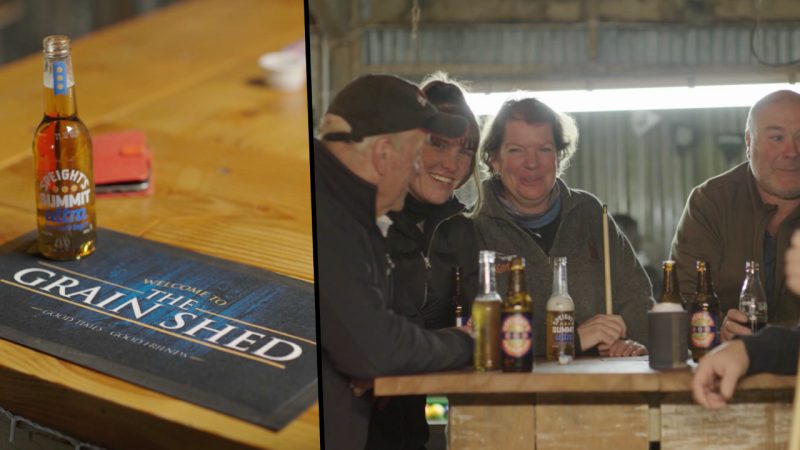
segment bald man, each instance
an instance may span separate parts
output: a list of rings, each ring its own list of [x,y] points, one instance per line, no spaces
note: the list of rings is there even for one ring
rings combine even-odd
[[[745,275],[745,261],[752,260],[758,262],[761,270],[761,280],[767,294],[769,323],[796,324],[800,318],[800,296],[787,289],[783,256],[788,248],[792,231],[800,226],[800,93],[782,89],[763,97],[751,108],[747,118],[745,138],[747,161],[695,188],[690,195],[672,244],[672,258],[676,260],[681,293],[690,293],[695,291],[695,265],[697,260],[707,260],[720,302],[720,310],[725,316],[720,327],[721,341],[726,341],[737,335],[750,335],[746,317],[737,310],[739,294]]]

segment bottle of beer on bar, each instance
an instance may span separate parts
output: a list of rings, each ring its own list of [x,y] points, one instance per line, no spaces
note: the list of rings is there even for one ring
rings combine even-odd
[[[92,148],[91,139],[87,128],[78,117],[69,40],[67,36],[54,35],[46,37],[43,42],[44,66],[43,82],[44,116],[35,133],[33,145],[36,192],[38,246],[41,254],[48,258],[58,260],[76,260],[91,254],[95,249],[96,235]]]
[[[501,299],[496,289],[495,264],[495,251],[481,251],[479,255],[479,292],[472,306],[473,333],[475,338],[474,347],[474,369],[480,372],[500,369],[501,364],[500,351],[500,319]]]
[[[739,310],[743,312],[748,318],[748,322],[752,332],[755,333],[765,327],[767,323],[767,301],[765,292],[760,281],[759,264],[755,261],[747,261],[745,266],[746,270],[746,276],[741,291],[739,302]]]
[[[546,333],[546,356],[549,361],[557,361],[563,356],[574,358],[575,354],[575,337],[574,302],[568,292],[567,273],[567,257],[555,257],[553,263],[553,288],[551,296],[547,302]]]
[[[689,345],[693,359],[696,363],[711,350],[719,344],[719,328],[720,322],[719,301],[714,290],[710,272],[706,261],[699,260],[697,264],[697,284],[695,297],[689,311]]]
[[[684,308],[683,301],[680,295],[677,273],[675,271],[675,261],[669,260],[663,262],[663,277],[662,292],[658,300],[658,303],[674,304],[680,305],[683,310]]]
[[[460,266],[455,266],[453,269],[453,276],[452,299],[455,321],[455,326],[458,327],[465,325],[463,305],[464,304],[461,280],[462,276],[462,271]]]
[[[507,294],[503,302],[501,314],[501,343],[503,364],[502,368],[503,372],[530,372],[533,367],[533,333],[532,300],[525,287],[525,275],[524,271],[525,259],[520,256],[514,256],[511,261],[510,274],[510,280]]]

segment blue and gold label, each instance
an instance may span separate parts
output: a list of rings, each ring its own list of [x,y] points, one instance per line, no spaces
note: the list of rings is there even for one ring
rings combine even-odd
[[[68,78],[67,65],[65,61],[53,61],[53,87],[55,95],[66,95],[68,92]]]

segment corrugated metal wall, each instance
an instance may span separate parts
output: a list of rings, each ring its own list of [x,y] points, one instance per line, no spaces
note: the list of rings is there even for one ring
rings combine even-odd
[[[707,179],[728,169],[745,160],[744,140],[738,152],[726,155],[717,144],[717,136],[724,134],[742,135],[748,108],[723,108],[706,110],[676,110],[645,112],[602,112],[574,114],[581,135],[579,148],[564,176],[570,186],[591,191],[607,204],[611,213],[626,212],[638,221],[644,249],[656,265],[668,256],[669,248],[675,229],[691,189]],[[694,144],[685,148],[677,145],[675,128],[679,126],[688,127],[695,135]],[[636,124],[642,123],[642,115],[647,115],[652,126],[648,128]]]
[[[550,66],[587,64],[589,32],[586,24],[558,25],[477,24],[468,26],[420,26],[417,43],[412,42],[409,27],[378,27],[364,29],[361,42],[361,62],[365,65],[426,64],[432,63],[451,64],[516,64]],[[710,26],[668,25],[637,25],[605,23],[597,27],[597,54],[595,63],[601,64],[644,67],[663,66],[758,65],[750,53],[751,24]],[[768,28],[759,29],[756,35],[756,50],[763,60],[774,62],[800,58],[800,28],[796,23],[784,24],[771,23]]]
[[[785,79],[797,70],[797,66],[779,71],[761,66],[750,53],[751,23],[711,25],[623,24],[603,23],[597,27],[595,60],[591,59],[591,34],[587,24],[522,24],[420,25],[417,43],[412,42],[408,26],[372,26],[359,31],[351,43],[357,51],[352,65],[344,68],[362,73],[395,68],[406,77],[416,80],[435,67],[449,68],[454,76],[482,83],[498,78],[518,83],[522,88],[537,89],[536,83],[546,80],[599,76],[635,78],[645,85],[660,74],[711,73],[715,76],[731,73],[758,76],[777,73]],[[581,113],[574,114],[581,133],[581,145],[564,177],[571,186],[593,192],[608,204],[611,213],[626,212],[638,220],[646,253],[655,264],[668,257],[670,244],[687,197],[693,187],[745,160],[743,134],[747,107],[707,110]],[[800,24],[772,22],[756,33],[756,50],[762,59],[775,62],[800,58]],[[676,143],[676,129],[680,125],[694,132],[694,144],[684,148]],[[738,135],[739,146],[725,154],[716,143],[721,134]],[[319,57],[312,51],[312,70]],[[453,71],[464,67],[465,73]]]

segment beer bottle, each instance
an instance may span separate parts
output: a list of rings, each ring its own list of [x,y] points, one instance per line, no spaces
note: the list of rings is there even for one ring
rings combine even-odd
[[[684,306],[680,296],[680,292],[678,286],[678,279],[677,274],[675,271],[675,261],[669,260],[663,262],[663,279],[662,292],[658,300],[658,303],[674,304],[681,305],[682,310]]]
[[[549,361],[559,360],[560,355],[575,357],[575,342],[574,302],[568,292],[567,275],[567,257],[555,257],[553,264],[553,288],[551,296],[547,302],[546,333],[546,356]]]
[[[760,281],[759,270],[759,264],[755,261],[746,261],[746,276],[741,291],[739,302],[739,310],[743,312],[747,317],[752,332],[755,333],[765,327],[767,322],[767,301],[765,292]]]
[[[693,360],[697,362],[711,350],[719,344],[719,329],[720,319],[718,298],[714,291],[710,273],[706,261],[697,261],[697,281],[696,294],[691,306],[689,313],[690,324],[689,329],[689,345]]]
[[[460,266],[455,266],[453,269],[453,274],[452,301],[454,310],[455,322],[455,327],[464,326],[463,303],[464,305],[461,281],[462,272]]]
[[[68,36],[47,36],[43,41],[44,65],[43,94],[44,100],[44,116],[35,133],[33,145],[36,192],[38,247],[44,257],[59,260],[73,260],[87,256],[95,250],[96,230],[94,201],[95,194],[91,139],[87,128],[78,117],[69,41]]]
[[[479,292],[472,306],[472,317],[475,340],[474,345],[474,369],[480,372],[500,369],[500,319],[501,299],[496,290],[495,264],[495,253],[491,251],[481,251],[479,255]]]
[[[524,258],[520,256],[514,256],[511,262],[510,280],[507,294],[503,302],[501,314],[501,344],[503,364],[501,369],[505,372],[531,372],[533,365],[532,300],[525,287]]]

